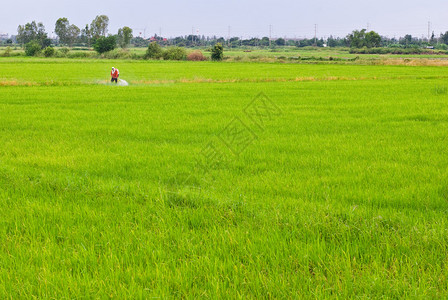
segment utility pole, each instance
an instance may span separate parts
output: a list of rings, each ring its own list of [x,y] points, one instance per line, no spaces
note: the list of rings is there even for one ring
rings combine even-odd
[[[431,23],[432,22],[428,21],[428,43],[430,39],[430,31]]]
[[[230,37],[231,27],[229,24],[228,29],[228,34],[227,45],[229,48],[230,44]]]
[[[269,46],[271,47],[272,32],[272,25],[269,25]]]
[[[196,44],[199,45],[200,43],[199,29],[196,29],[196,37],[195,41],[196,39]]]
[[[314,46],[317,46],[317,24],[314,24],[315,28],[314,41]]]

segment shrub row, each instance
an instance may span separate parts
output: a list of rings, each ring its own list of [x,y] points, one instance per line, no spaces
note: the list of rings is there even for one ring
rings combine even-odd
[[[96,58],[119,59],[152,59],[175,60],[204,61],[209,59],[199,50],[196,50],[187,54],[187,50],[182,47],[171,47],[163,49],[155,42],[150,44],[144,56],[139,55],[123,49],[116,49],[104,52],[101,54],[89,51],[72,51],[68,48],[61,48],[57,50],[51,46],[42,49],[39,43],[33,41],[25,45],[25,56],[32,56],[56,57],[79,58]],[[212,52],[211,59],[219,61],[223,59],[223,50],[222,45],[218,44],[209,50]],[[12,52],[11,48],[9,46],[1,56],[10,56]]]
[[[448,54],[448,51],[438,50],[425,49],[417,48],[369,48],[363,47],[365,48],[354,48],[350,49],[350,53],[355,54]]]
[[[185,48],[177,47],[170,47],[166,49],[162,49],[160,45],[155,42],[151,42],[153,43],[150,43],[145,54],[144,58],[147,59],[153,59],[157,60],[163,58],[161,59],[168,60],[185,60],[187,56],[187,54]]]
[[[176,60],[202,61],[208,60],[201,51],[197,50],[192,52],[187,55],[186,49],[181,47],[170,47],[166,49],[162,49],[156,42],[151,42],[148,47],[144,57],[146,59],[151,59]],[[218,43],[211,50],[211,60],[219,61],[223,59],[223,49],[222,45]]]

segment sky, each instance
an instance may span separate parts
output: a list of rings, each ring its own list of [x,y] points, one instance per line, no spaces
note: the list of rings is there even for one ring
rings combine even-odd
[[[281,0],[272,1],[262,0],[227,0],[223,1],[209,0],[170,1],[132,0],[123,1],[111,0],[107,1],[89,0],[23,0],[21,1],[4,1],[0,6],[0,33],[16,34],[18,25],[33,21],[43,22],[49,35],[53,36],[55,21],[61,17],[67,17],[71,23],[81,28],[88,24],[98,15],[105,14],[110,18],[109,33],[116,33],[119,27],[128,26],[133,28],[134,36],[143,36],[146,32],[146,37],[161,33],[165,37],[172,37],[194,33],[207,36],[234,36],[247,38],[269,36],[271,30],[272,38],[284,37],[295,38],[314,37],[316,23],[318,37],[338,36],[343,37],[355,29],[367,28],[376,31],[382,36],[397,37],[409,34],[420,37],[428,35],[428,21],[432,30],[437,35],[448,30],[448,0],[421,1],[411,0],[406,1],[384,0],[367,1],[359,0],[309,0],[305,1]]]

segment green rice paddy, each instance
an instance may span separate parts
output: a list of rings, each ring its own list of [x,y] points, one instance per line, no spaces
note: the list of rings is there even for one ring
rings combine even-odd
[[[369,298],[448,297],[448,74],[445,67],[378,66],[368,65],[127,61],[21,58],[0,58],[0,298],[196,298]],[[119,67],[121,77],[130,83],[126,88],[108,84],[111,66]]]

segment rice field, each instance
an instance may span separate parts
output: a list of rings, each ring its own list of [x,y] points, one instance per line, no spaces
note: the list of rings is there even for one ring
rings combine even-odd
[[[0,260],[0,298],[240,298],[417,298],[448,298],[448,139],[448,74],[444,67],[332,64],[233,63],[21,58],[0,58]],[[129,82],[129,86],[113,86],[108,81],[111,66],[119,68],[121,78]]]

